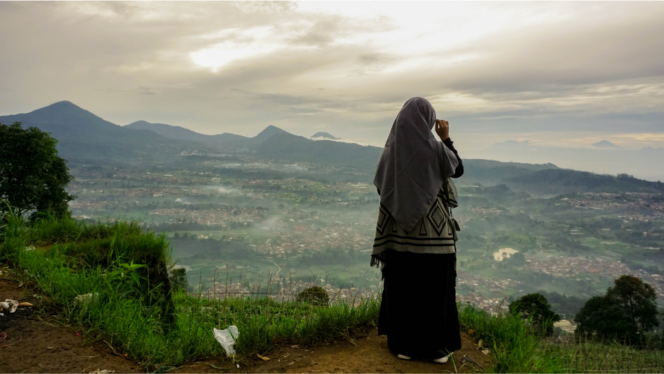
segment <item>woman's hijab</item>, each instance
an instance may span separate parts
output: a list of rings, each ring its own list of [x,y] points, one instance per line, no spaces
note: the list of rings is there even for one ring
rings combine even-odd
[[[382,204],[405,231],[411,231],[420,219],[425,215],[446,179],[453,174],[458,162],[453,153],[433,136],[432,130],[436,119],[435,110],[429,101],[420,97],[415,97],[408,100],[401,109],[394,122],[377,167],[374,184],[378,189]]]

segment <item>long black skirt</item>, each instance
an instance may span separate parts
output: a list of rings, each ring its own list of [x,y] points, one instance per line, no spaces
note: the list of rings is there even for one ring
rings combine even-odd
[[[426,254],[388,250],[382,254],[385,265],[383,269],[384,287],[380,311],[378,331],[379,335],[387,335],[389,349],[394,353],[421,359],[434,359],[442,357],[461,348],[460,329],[455,297],[456,263],[456,254]]]

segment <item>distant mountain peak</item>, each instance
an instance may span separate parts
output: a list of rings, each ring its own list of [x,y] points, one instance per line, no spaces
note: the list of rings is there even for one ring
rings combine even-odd
[[[311,137],[313,138],[318,138],[335,139],[340,139],[326,132],[318,132]]]
[[[30,121],[34,126],[37,123],[43,123],[45,124],[54,123],[53,117],[57,117],[59,121],[63,121],[67,122],[104,120],[103,119],[89,111],[69,101],[63,100],[32,111],[28,113],[18,114],[18,116],[24,115],[30,115]],[[63,126],[68,126],[65,122]],[[5,116],[9,118],[13,116]],[[111,124],[109,121],[107,124]]]
[[[145,125],[148,124],[153,124],[149,122],[144,120],[139,120],[134,122],[133,122],[125,126]]]
[[[143,120],[140,120],[133,122],[124,126],[124,127],[138,129],[144,129],[153,130],[154,132],[154,128],[159,127],[175,128],[182,129],[188,131],[192,131],[182,127],[160,123],[155,123]]]
[[[63,100],[35,110],[36,111],[43,111],[56,110],[60,111],[67,110],[78,110],[88,112],[90,112],[84,109],[70,101],[64,100]]]
[[[63,101],[59,101],[47,106],[64,106],[68,105],[70,106],[74,106],[79,107],[70,101],[66,100],[61,100]]]
[[[611,142],[606,140],[603,140],[592,144],[593,147],[602,148],[615,148],[613,149],[620,148],[620,147]]]
[[[288,132],[275,126],[271,125],[270,125],[266,127],[266,128],[253,138],[254,140],[261,141],[261,142],[266,140],[272,137],[273,135],[281,133],[288,133]]]

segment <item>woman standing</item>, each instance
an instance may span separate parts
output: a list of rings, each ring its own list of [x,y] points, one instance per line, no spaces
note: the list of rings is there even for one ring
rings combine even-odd
[[[457,206],[455,186],[449,178],[459,178],[463,173],[463,166],[450,138],[448,121],[436,119],[436,113],[429,101],[416,96],[405,103],[395,120],[379,162],[374,182],[380,196],[380,206],[371,264],[381,267],[384,285],[379,321],[379,335],[388,335],[388,348],[401,359],[419,358],[441,363],[447,362],[449,355],[462,347],[455,299],[457,222],[452,218],[450,209]],[[436,140],[431,131],[434,125],[442,142]]]

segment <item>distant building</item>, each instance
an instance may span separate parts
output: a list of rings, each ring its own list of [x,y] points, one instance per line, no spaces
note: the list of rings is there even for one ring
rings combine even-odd
[[[554,323],[554,328],[557,327],[561,329],[565,332],[569,334],[573,334],[576,329],[577,326],[569,321],[564,319],[562,320]]]

